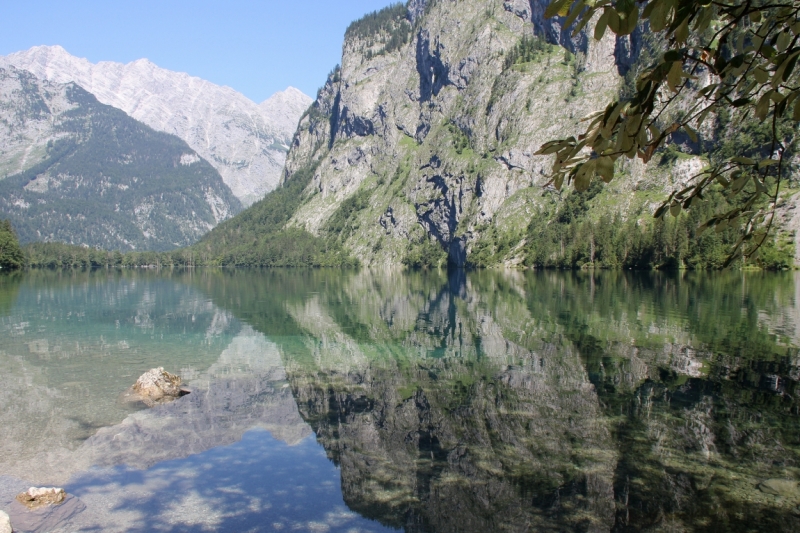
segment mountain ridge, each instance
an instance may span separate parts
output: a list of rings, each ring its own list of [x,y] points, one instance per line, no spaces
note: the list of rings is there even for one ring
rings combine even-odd
[[[73,82],[62,84],[39,79],[27,71],[0,67],[0,168],[7,174],[0,182],[0,218],[9,217],[23,243],[38,241],[57,241],[112,250],[166,250],[191,244],[216,225],[241,210],[242,206],[214,168],[178,137],[154,130],[118,109],[101,103],[90,93]]]
[[[285,159],[285,154],[300,117],[312,100],[297,89],[290,87],[259,104],[253,102],[230,87],[217,85],[186,73],[175,72],[159,67],[147,59],[139,59],[126,64],[109,61],[95,63],[70,55],[62,46],[40,46],[0,57],[0,66],[9,65],[31,72],[37,77],[59,83],[74,82],[97,97],[100,102],[120,109],[156,130],[177,135],[217,169],[225,182],[244,205],[251,205],[277,184]]]

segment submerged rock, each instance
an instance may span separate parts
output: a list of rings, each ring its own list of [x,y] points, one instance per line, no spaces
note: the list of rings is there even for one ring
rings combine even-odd
[[[172,400],[189,393],[180,386],[182,381],[180,377],[165,371],[163,367],[159,367],[148,371],[138,378],[132,389],[135,396],[149,406],[168,402]]]
[[[4,512],[5,511],[0,511],[0,533],[12,533],[13,531],[10,521],[9,515]]]
[[[33,510],[48,505],[57,505],[62,504],[66,496],[66,492],[61,488],[49,487],[51,488],[41,488],[31,487],[25,492],[19,494],[16,498],[17,501],[24,505],[29,509]]]

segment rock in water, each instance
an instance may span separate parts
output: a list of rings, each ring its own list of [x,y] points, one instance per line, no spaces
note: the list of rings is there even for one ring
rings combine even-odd
[[[0,510],[0,533],[12,533],[13,531],[8,514]]]
[[[66,494],[64,490],[60,488],[41,488],[31,487],[25,492],[21,493],[16,497],[17,501],[21,503],[31,510],[50,505],[59,505],[64,501]]]
[[[181,382],[180,377],[165,371],[163,367],[149,370],[139,377],[133,387],[134,392],[141,396],[144,402],[149,406],[174,400],[182,395]]]

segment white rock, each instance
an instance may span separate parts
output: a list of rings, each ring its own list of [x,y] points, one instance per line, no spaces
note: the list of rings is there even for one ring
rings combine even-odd
[[[48,505],[57,505],[62,503],[66,497],[66,493],[63,488],[49,487],[30,487],[27,491],[22,493],[17,496],[16,500],[30,509],[34,509]]]
[[[3,511],[0,511],[0,533],[12,533],[13,529],[12,528],[8,514]]]
[[[163,367],[149,370],[139,377],[133,387],[134,391],[141,396],[147,405],[169,401],[178,397],[181,395],[181,378],[177,376],[165,371]]]

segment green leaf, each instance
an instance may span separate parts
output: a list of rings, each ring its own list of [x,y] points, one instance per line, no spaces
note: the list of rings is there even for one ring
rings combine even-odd
[[[608,8],[604,11],[608,16],[608,26],[616,35],[620,35],[621,27],[621,23],[620,18],[616,10],[612,8]]]
[[[537,151],[535,155],[549,155],[560,151],[565,144],[561,141],[552,141],[545,144]]]
[[[776,42],[776,48],[781,52],[785,51],[788,47],[792,39],[791,35],[788,31],[784,31],[780,33]]]
[[[796,121],[800,121],[800,99],[798,99],[798,100],[795,104],[793,115],[793,120]]]
[[[649,20],[652,31],[658,33],[665,29],[668,24],[668,17],[671,7],[671,5],[665,1],[659,1],[657,0],[648,4],[648,8],[653,7],[648,14],[647,7],[643,13],[643,17]]]
[[[588,189],[591,183],[591,179],[594,173],[596,163],[594,162],[597,160],[591,160],[579,166],[574,178],[574,187],[577,192],[582,192]]]
[[[632,13],[636,10],[636,4],[634,0],[617,0],[615,7],[617,11],[621,17],[626,16]]]
[[[732,157],[732,161],[745,165],[755,165],[755,161],[753,159],[746,157],[742,156],[738,156],[733,158]]]
[[[783,82],[787,82],[789,79],[798,61],[798,55],[795,55],[786,60],[789,62],[787,67],[784,71],[782,77]]]
[[[598,41],[602,39],[605,33],[606,29],[608,25],[608,16],[606,12],[604,12],[599,18],[595,27],[594,38]]]
[[[685,18],[675,31],[674,35],[677,42],[682,43],[686,42],[688,38],[689,34],[688,18]]]
[[[753,74],[757,82],[762,84],[767,82],[769,78],[769,74],[761,67],[757,67],[753,72]]]
[[[673,92],[677,92],[677,87],[681,81],[683,72],[682,67],[682,63],[678,61],[674,61],[667,75],[667,83],[669,87]]]
[[[698,144],[699,140],[697,133],[694,129],[687,125],[683,125],[684,129],[685,130],[692,141],[693,142]]]
[[[562,8],[571,0],[555,0],[549,4],[545,11],[544,17],[547,19],[554,17],[561,14]]]
[[[755,114],[756,118],[762,121],[766,118],[769,112],[770,102],[770,91],[764,94],[760,99],[756,106],[755,110]]]
[[[584,8],[585,4],[584,0],[579,0],[575,2],[565,21],[563,25],[564,28],[567,28],[571,26],[577,18],[580,13]]]
[[[596,169],[597,173],[605,183],[609,183],[613,179],[614,175],[614,161],[611,157],[605,156],[606,157],[601,157],[596,160]]]
[[[671,204],[670,209],[670,214],[674,217],[678,217],[682,209],[682,207],[680,203],[675,201]]]
[[[632,33],[636,28],[638,24],[638,11],[634,10],[633,12],[627,14],[624,18],[620,16],[620,35],[628,35]]]
[[[792,60],[797,58],[800,53],[800,48],[786,57],[780,64],[776,70],[772,80],[772,87],[778,87],[783,80],[784,74],[792,61]],[[792,64],[792,69],[794,66]]]

